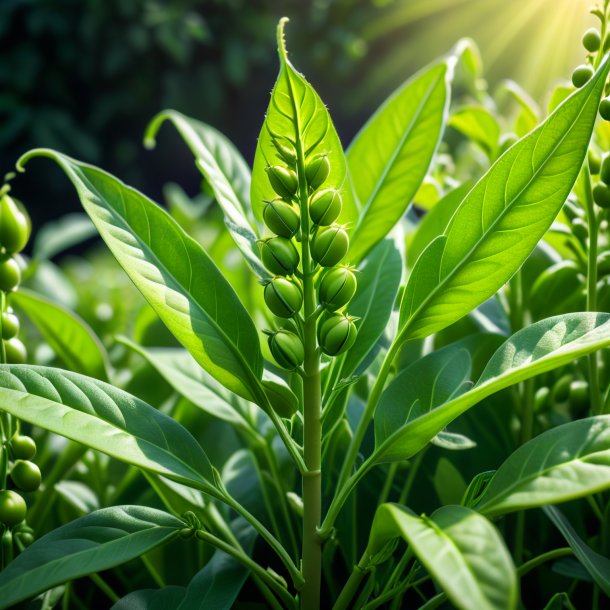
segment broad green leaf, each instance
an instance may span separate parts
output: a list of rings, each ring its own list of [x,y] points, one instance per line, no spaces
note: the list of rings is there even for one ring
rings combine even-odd
[[[610,414],[567,423],[547,431],[518,448],[499,468],[487,487],[477,506],[477,510],[490,516],[496,516],[507,512],[562,502],[594,493],[610,487]]]
[[[160,545],[177,537],[179,530],[185,526],[184,522],[169,514],[155,509],[138,506],[118,506],[99,510],[52,531],[35,542],[0,573],[0,609],[9,608],[18,602],[28,599],[57,585],[87,575],[102,571],[136,558]]]
[[[112,606],[111,610],[167,610],[170,608],[178,608],[184,597],[186,589],[179,586],[172,585],[157,589],[144,589],[131,592],[122,598]]]
[[[564,515],[555,506],[544,506],[543,510],[559,530],[580,562],[584,566],[596,583],[605,594],[610,597],[610,559],[599,554],[589,547],[576,532],[573,527]],[[610,458],[607,463],[610,467]]]
[[[451,116],[447,124],[456,130],[482,148],[490,160],[494,160],[497,152],[500,135],[500,128],[497,121],[489,110],[482,106],[465,106],[455,111]]]
[[[106,383],[73,373],[52,368],[24,365],[1,365],[0,370],[0,409],[28,422],[80,443],[138,467],[203,491],[213,491],[214,472],[206,454],[188,431],[172,419],[135,397]]]
[[[515,568],[510,555],[498,531],[486,518],[467,508],[459,506],[445,506],[433,513],[430,517],[417,515],[405,507],[393,504],[384,504],[377,509],[367,551],[372,555],[390,539],[400,537],[404,539],[422,564],[442,588],[451,602],[461,610],[505,610],[516,609],[518,601],[518,582]]]
[[[223,135],[211,126],[186,116],[174,110],[165,110],[158,114],[151,122],[146,132],[145,141],[148,148],[152,148],[156,145],[155,138],[162,124],[166,121],[170,121],[178,131],[194,155],[196,165],[209,184],[224,214],[227,227],[235,243],[258,278],[266,278],[270,276],[259,259],[258,236],[253,222],[249,196],[251,177],[249,168],[240,154],[231,142]]]
[[[263,126],[259,136],[254,162],[251,192],[251,200],[255,216],[260,222],[265,200],[271,200],[277,197],[270,185],[265,170],[268,165],[285,164],[280,159],[273,143],[274,137],[282,144],[295,147],[298,139],[301,143],[306,160],[319,153],[327,153],[331,170],[325,186],[337,188],[341,193],[343,205],[338,221],[346,224],[349,230],[358,220],[358,207],[352,191],[342,146],[326,107],[314,89],[292,65],[287,56],[283,29],[287,19],[283,18],[278,27],[278,47],[280,63],[280,73],[271,94],[271,100]]]
[[[382,394],[375,416],[375,439],[376,447],[371,462],[379,462],[409,459],[425,446],[440,431],[460,415],[492,394],[526,379],[569,363],[585,355],[610,345],[610,314],[590,313],[575,313],[551,318],[535,323],[512,336],[492,356],[476,384],[467,393],[453,394],[467,384],[465,365],[446,348],[419,361],[398,375]]]
[[[445,237],[434,240],[419,258],[410,277],[401,306],[401,322],[397,344],[431,335],[458,320],[495,293],[518,270],[555,219],[576,180],[586,153],[610,66],[608,57],[589,82],[571,96],[535,130],[504,153],[466,196],[453,216],[445,232]]]
[[[200,245],[188,236],[166,212],[143,195],[102,170],[74,160],[49,149],[36,149],[25,154],[19,161],[20,169],[31,157],[46,156],[57,162],[75,186],[83,206],[117,260],[169,329],[188,350],[199,364],[221,383],[240,396],[255,401],[260,395],[260,380],[263,365],[258,335],[252,320],[227,281]]]
[[[187,351],[179,348],[144,348],[121,337],[119,341],[144,357],[173,388],[177,392],[204,411],[239,427],[248,428],[248,424],[241,411],[242,401],[233,395],[210,376],[197,364]]]
[[[53,302],[27,289],[21,289],[10,295],[10,303],[25,313],[39,331],[43,338],[50,346],[66,367],[72,371],[103,380],[107,380],[108,356],[103,345],[88,324],[78,316],[61,305]]]
[[[347,151],[348,165],[357,197],[362,205],[362,212],[357,225],[351,237],[349,259],[355,263],[360,261],[378,241],[382,240],[404,214],[425,177],[442,136],[450,95],[450,83],[454,58],[441,61],[423,70],[405,83],[384,102],[357,135]]]

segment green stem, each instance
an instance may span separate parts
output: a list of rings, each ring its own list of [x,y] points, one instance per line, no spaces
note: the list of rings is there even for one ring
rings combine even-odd
[[[91,574],[90,577],[93,582],[97,585],[99,589],[103,591],[106,595],[113,603],[117,603],[120,599],[120,596],[114,592],[112,588],[97,574]]]
[[[520,578],[524,576],[529,572],[545,562],[568,555],[572,554],[572,551],[570,547],[564,547],[552,550],[542,554],[524,563],[517,568],[517,573]]]
[[[379,495],[378,499],[377,504],[380,505],[386,502],[390,495],[396,474],[398,467],[398,462],[393,462],[389,467],[387,471],[383,487]]]
[[[146,554],[141,555],[141,559],[144,565],[158,587],[161,588],[167,586],[162,577],[156,568],[147,556]]]
[[[347,610],[351,601],[358,591],[363,579],[369,571],[368,567],[369,559],[370,559],[367,553],[365,552],[357,565],[356,564],[348,580],[342,590],[333,607],[333,610]]]
[[[405,505],[415,480],[415,478],[423,460],[424,455],[427,449],[425,448],[419,452],[411,462],[409,471],[406,482],[401,492],[398,502],[400,504]]]

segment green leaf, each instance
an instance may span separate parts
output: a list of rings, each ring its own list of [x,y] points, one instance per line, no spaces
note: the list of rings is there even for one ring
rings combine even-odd
[[[172,585],[157,589],[144,589],[131,592],[122,598],[112,606],[111,610],[166,610],[169,608],[178,608],[184,597],[186,588]]]
[[[450,82],[454,59],[445,59],[425,69],[406,82],[384,102],[357,135],[347,151],[348,165],[356,193],[363,207],[358,224],[351,237],[349,259],[355,263],[360,261],[377,242],[383,239],[404,214],[425,177],[442,136],[450,95]]]
[[[477,510],[491,516],[499,515],[507,512],[562,502],[594,493],[610,487],[610,414],[567,423],[547,431],[523,445],[507,458],[491,480],[477,506]]]
[[[585,355],[610,345],[610,314],[588,313],[575,313],[551,318],[535,323],[512,336],[493,355],[476,384],[467,392],[459,394],[459,389],[467,386],[466,366],[455,353],[446,348],[417,362],[397,376],[382,394],[375,418],[375,451],[371,458],[373,462],[379,462],[409,459],[425,446],[435,435],[460,415],[492,394],[526,379],[569,363]]]
[[[429,516],[418,516],[407,508],[393,504],[384,504],[377,509],[367,552],[372,555],[392,538],[400,537],[404,539],[422,564],[443,589],[452,603],[461,610],[508,610],[517,608],[518,596],[518,580],[510,554],[497,530],[486,518],[467,508],[459,506],[444,506]]]
[[[270,276],[260,261],[257,242],[258,236],[252,217],[249,196],[251,177],[249,168],[240,154],[234,146],[225,136],[209,125],[186,116],[174,110],[165,110],[154,117],[147,129],[145,136],[145,143],[148,148],[152,148],[156,145],[155,138],[162,124],[166,121],[171,121],[195,156],[196,165],[209,184],[225,216],[225,223],[235,243],[256,275],[262,279]]]
[[[10,303],[25,313],[39,331],[43,338],[51,347],[66,367],[75,372],[103,380],[107,380],[108,356],[104,347],[99,339],[87,323],[74,313],[60,305],[49,300],[31,291],[23,288],[10,295]]]
[[[0,608],[8,608],[20,601],[26,600],[59,584],[108,569],[138,557],[160,545],[172,540],[185,525],[181,520],[167,513],[155,509],[137,506],[118,506],[99,510],[56,529],[37,540],[0,573]]]
[[[188,431],[172,419],[135,397],[106,383],[73,373],[52,368],[24,365],[1,365],[0,370],[0,409],[28,422],[107,454],[124,462],[206,492],[213,492],[214,473],[206,454]]]
[[[586,153],[610,66],[608,57],[589,82],[571,96],[535,130],[504,153],[468,194],[458,208],[445,231],[445,237],[434,240],[422,254],[416,263],[406,288],[401,309],[401,321],[397,344],[431,335],[458,320],[491,296],[518,270],[555,219],[575,182]]]
[[[249,400],[259,396],[263,363],[257,331],[250,317],[228,282],[199,244],[189,237],[165,211],[143,195],[102,170],[73,160],[60,153],[46,149],[36,149],[25,154],[18,163],[20,170],[31,157],[46,156],[57,162],[75,186],[85,210],[91,218],[116,259],[168,328],[204,369],[233,392]]]
[[[549,518],[559,530],[576,556],[603,592],[610,597],[610,559],[607,558],[592,550],[579,536],[565,516],[555,506],[544,506],[543,510]],[[608,459],[608,464],[610,467],[610,459]]]
[[[450,118],[447,125],[453,128],[482,148],[490,160],[494,159],[497,152],[500,134],[500,128],[495,118],[488,109],[482,106],[465,106],[455,111]]]
[[[327,109],[314,89],[292,65],[288,59],[285,46],[283,28],[287,19],[283,18],[278,27],[278,46],[280,62],[280,73],[271,94],[271,100],[263,126],[259,136],[254,162],[251,198],[254,213],[257,219],[261,220],[265,201],[278,197],[270,186],[265,170],[268,165],[283,164],[273,143],[275,137],[282,145],[289,145],[295,148],[297,140],[301,142],[306,159],[320,153],[327,153],[331,170],[325,186],[337,188],[341,194],[343,205],[338,221],[348,225],[348,229],[357,222],[359,213],[357,204],[353,194],[342,146]]]
[[[70,248],[79,245],[83,242],[96,236],[97,232],[94,225],[86,214],[78,213],[72,213],[64,216],[57,220],[49,222],[42,226],[36,233],[33,246],[33,255],[34,259],[50,259]]]

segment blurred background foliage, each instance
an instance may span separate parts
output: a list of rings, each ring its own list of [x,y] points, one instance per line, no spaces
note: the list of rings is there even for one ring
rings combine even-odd
[[[291,52],[298,68],[313,82],[328,105],[346,143],[390,90],[435,56],[447,52],[461,36],[472,36],[481,48],[490,84],[511,76],[538,98],[580,61],[579,38],[589,19],[586,0],[226,0],[1,0],[0,5],[0,173],[12,170],[16,158],[30,147],[49,146],[104,167],[160,201],[164,184],[169,180],[184,184],[191,195],[198,190],[200,180],[187,150],[174,133],[163,133],[160,145],[152,155],[141,148],[142,133],[151,116],[169,106],[214,125],[238,145],[248,161],[252,159],[257,135],[277,71],[274,35],[278,17],[285,14],[293,18],[288,30]],[[77,208],[74,194],[62,176],[50,171],[45,181],[17,180],[15,193],[23,199],[32,213],[35,227]]]

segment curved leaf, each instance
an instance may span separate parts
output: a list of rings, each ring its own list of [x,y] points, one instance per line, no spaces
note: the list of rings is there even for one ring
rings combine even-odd
[[[287,19],[282,19],[278,27],[278,42],[280,62],[280,73],[271,94],[271,100],[263,126],[259,136],[254,162],[251,192],[251,201],[256,219],[261,220],[265,201],[273,199],[277,196],[271,187],[264,170],[269,165],[273,165],[279,162],[276,148],[273,143],[273,137],[283,144],[295,145],[297,138],[302,142],[305,155],[308,158],[319,153],[327,153],[331,170],[325,184],[336,187],[341,193],[343,205],[338,221],[347,224],[349,229],[358,219],[358,207],[352,191],[342,146],[330,116],[325,106],[314,89],[292,65],[288,59],[283,38],[283,28]]]
[[[198,363],[227,388],[250,401],[260,395],[259,382],[263,365],[258,335],[255,326],[230,285],[200,245],[188,236],[166,212],[143,195],[102,170],[73,160],[60,153],[45,148],[27,152],[17,164],[20,168],[34,156],[46,156],[57,162],[75,186],[85,210],[91,218],[116,259],[168,328],[189,351]]]
[[[428,336],[455,322],[495,293],[518,270],[555,219],[575,182],[586,153],[610,66],[610,58],[606,58],[597,72],[585,86],[573,94],[535,130],[504,153],[467,195],[453,216],[445,232],[445,237],[434,240],[422,254],[416,263],[406,288],[401,308],[401,323],[397,343]]]
[[[44,339],[51,347],[66,367],[75,372],[103,380],[107,380],[108,356],[103,345],[88,324],[73,312],[31,291],[23,288],[10,295],[10,303],[23,311],[36,327]]]
[[[489,516],[496,516],[507,512],[562,502],[610,488],[610,414],[567,423],[547,431],[521,446],[498,468],[477,505],[477,510]]]
[[[408,459],[414,455],[455,418],[490,395],[526,379],[569,363],[589,353],[610,345],[610,314],[590,313],[575,313],[551,318],[535,323],[512,336],[493,355],[476,384],[467,392],[452,396],[450,392],[455,390],[439,372],[447,367],[446,359],[436,353],[419,361],[400,374],[386,389],[382,395],[375,417],[376,448],[371,460],[378,462]],[[427,384],[417,385],[419,380],[430,377],[440,385],[433,396]],[[458,357],[449,353],[455,367],[464,367]],[[464,371],[463,388],[466,384],[466,372]],[[456,375],[449,366],[446,372]]]
[[[137,506],[117,506],[99,510],[58,528],[36,541],[0,573],[0,608],[9,608],[18,602],[32,597],[57,585],[83,576],[105,570],[135,558],[176,537],[180,529],[185,527],[185,523],[169,514],[155,509]]]
[[[407,508],[393,504],[384,504],[377,509],[367,552],[372,554],[391,538],[400,537],[404,539],[422,564],[443,589],[452,603],[461,610],[508,610],[517,608],[518,596],[518,582],[515,568],[510,555],[498,531],[486,518],[467,508],[459,506],[444,506],[429,516],[418,516]]]
[[[442,135],[449,101],[453,59],[446,59],[425,69],[406,82],[385,101],[361,130],[350,145],[346,155],[356,194],[363,207],[358,224],[351,239],[349,257],[352,262],[359,262],[376,243],[384,238],[405,212],[427,172]]]
[[[490,111],[483,106],[466,106],[458,109],[453,113],[448,122],[448,126],[456,130],[476,144],[480,146],[490,160],[494,160],[496,156],[500,137],[500,127],[496,119]]]
[[[0,365],[0,410],[10,413],[23,420],[78,442],[135,466],[207,492],[213,491],[214,472],[206,454],[188,431],[172,419],[135,397],[106,383],[58,369],[24,365]]]
[[[249,168],[241,155],[230,141],[214,128],[204,123],[188,117],[174,110],[164,110],[154,117],[147,129],[145,136],[145,143],[148,148],[152,148],[156,145],[155,138],[162,124],[166,121],[171,121],[195,156],[196,165],[211,187],[215,197],[224,214],[226,225],[235,243],[258,278],[268,278],[269,274],[260,261],[257,232],[253,225],[249,196],[251,177]]]

